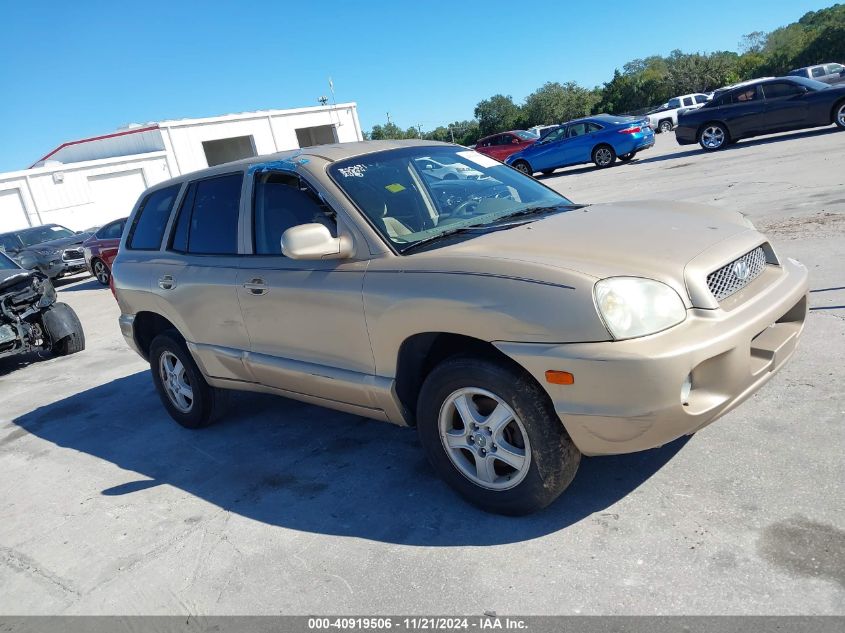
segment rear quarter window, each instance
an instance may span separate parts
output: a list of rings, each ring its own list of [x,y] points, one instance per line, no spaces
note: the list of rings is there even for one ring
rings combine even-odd
[[[151,193],[143,200],[133,224],[127,244],[128,248],[136,250],[159,250],[165,229],[176,198],[181,188],[181,183]]]

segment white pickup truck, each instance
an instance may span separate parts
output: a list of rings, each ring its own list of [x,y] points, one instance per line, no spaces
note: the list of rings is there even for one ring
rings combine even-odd
[[[669,132],[676,126],[678,121],[677,117],[680,110],[689,109],[697,109],[709,101],[712,95],[701,93],[695,93],[672,98],[668,102],[646,114],[649,120],[650,125],[656,132]]]

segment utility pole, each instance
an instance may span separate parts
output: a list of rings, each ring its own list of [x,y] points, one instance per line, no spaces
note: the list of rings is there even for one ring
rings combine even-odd
[[[455,143],[454,136],[453,128],[451,124],[450,124],[448,128],[451,136],[451,141],[453,144]]]
[[[391,122],[390,119],[390,115],[388,111],[387,114],[387,123],[389,126]]]
[[[416,126],[418,130],[419,138],[422,139],[421,124],[417,124],[417,126]]]

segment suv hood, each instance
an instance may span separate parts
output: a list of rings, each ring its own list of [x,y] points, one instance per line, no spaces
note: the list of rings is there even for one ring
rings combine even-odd
[[[661,281],[670,285],[689,303],[684,274],[687,263],[717,244],[745,232],[749,233],[749,239],[760,241],[759,235],[748,227],[737,212],[700,205],[662,201],[599,204],[558,214],[506,230],[491,232],[448,247],[428,251],[425,255],[454,258],[452,264],[458,267],[464,258],[493,258],[510,262],[508,268],[520,276],[555,282],[550,270],[564,269],[579,273],[591,282],[609,276],[641,276]]]
[[[88,233],[83,233],[75,235],[39,243],[24,248],[21,252],[39,249],[52,249],[57,250],[61,248],[66,248],[75,245],[80,245],[92,235]]]

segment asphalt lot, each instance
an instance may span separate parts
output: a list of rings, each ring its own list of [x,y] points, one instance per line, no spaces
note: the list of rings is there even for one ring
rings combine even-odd
[[[845,340],[845,133],[827,129],[743,142],[716,155],[677,146],[672,135],[658,135],[656,146],[633,162],[602,171],[585,168],[562,169],[543,181],[580,202],[657,198],[703,202],[743,210],[768,234],[780,255],[801,259],[811,271],[812,308],[801,347],[790,364],[746,404],[693,437],[637,455],[585,459],[573,486],[546,512],[518,519],[486,515],[465,504],[434,476],[419,448],[415,432],[270,396],[236,394],[225,421],[199,433],[182,429],[169,419],[154,392],[146,364],[125,346],[117,326],[118,309],[109,291],[88,277],[62,284],[60,297],[77,309],[87,334],[87,349],[78,355],[35,362],[0,361],[0,612],[8,614],[394,614],[398,613],[609,614],[845,614],[845,390],[842,385]]]

